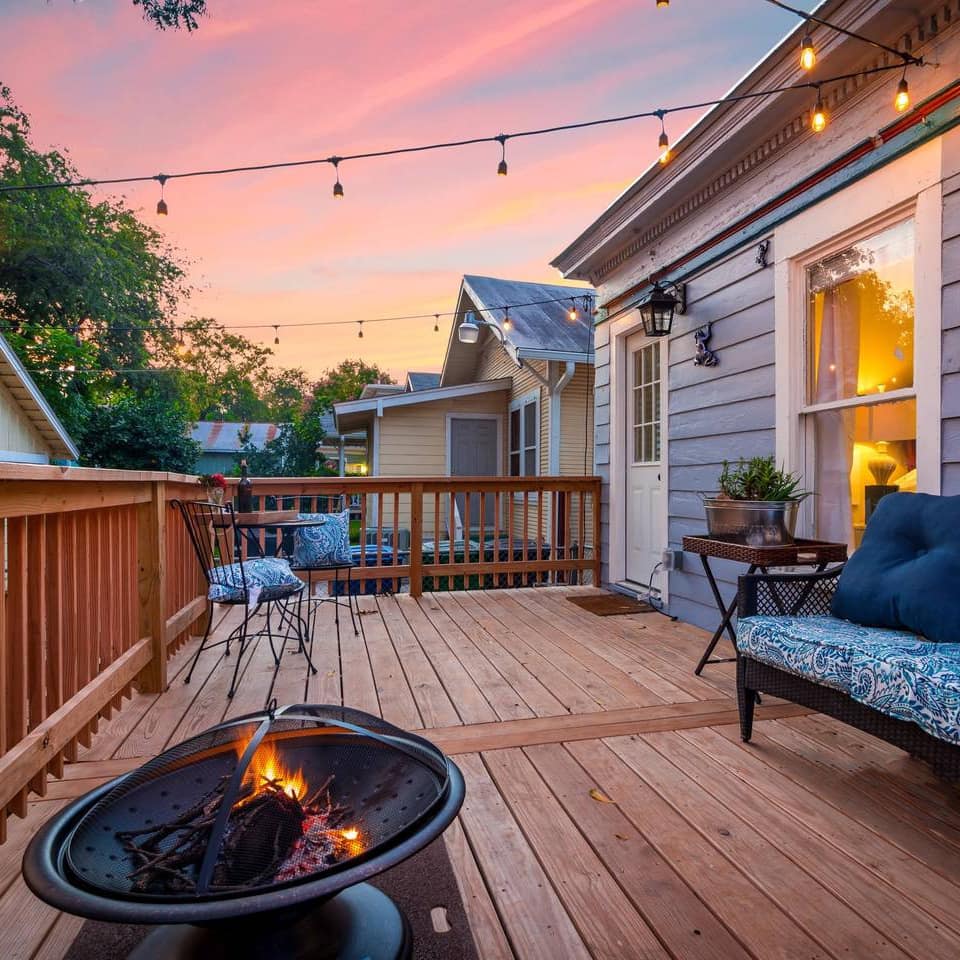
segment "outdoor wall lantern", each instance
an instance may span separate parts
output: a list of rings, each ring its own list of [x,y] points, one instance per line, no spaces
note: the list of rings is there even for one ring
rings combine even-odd
[[[655,281],[651,292],[646,300],[638,306],[646,335],[650,337],[660,337],[670,335],[674,313],[682,314],[685,310],[685,285],[666,281]]]

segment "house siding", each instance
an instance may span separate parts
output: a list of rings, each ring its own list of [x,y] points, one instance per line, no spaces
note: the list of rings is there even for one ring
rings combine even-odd
[[[28,455],[31,459],[38,455],[50,459],[51,448],[23,410],[14,394],[4,385],[0,383],[0,456],[6,459],[13,458],[17,455]]]
[[[941,449],[942,456],[941,492],[946,495],[960,495],[960,175],[955,175],[943,183],[942,234],[943,238],[941,268],[942,297],[941,306],[942,341],[941,346]],[[954,153],[960,153],[953,142]]]

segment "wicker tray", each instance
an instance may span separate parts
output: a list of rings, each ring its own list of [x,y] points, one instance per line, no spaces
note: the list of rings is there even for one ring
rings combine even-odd
[[[235,517],[238,525],[259,525],[268,526],[273,523],[282,523],[296,520],[298,516],[298,510],[271,510],[273,511],[236,512]]]
[[[842,543],[813,540],[797,539],[791,544],[758,547],[702,536],[684,536],[682,542],[683,550],[691,553],[736,561],[761,567],[818,565],[822,563],[841,562],[847,560],[847,545]]]

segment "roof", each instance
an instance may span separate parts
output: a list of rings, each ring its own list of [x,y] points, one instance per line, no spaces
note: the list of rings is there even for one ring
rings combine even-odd
[[[364,385],[361,391],[360,398],[366,398],[388,395],[405,392],[405,385],[389,383],[369,383]]]
[[[258,448],[264,447],[267,442],[275,438],[279,431],[279,425],[272,423],[216,421],[198,421],[191,432],[192,439],[200,443],[204,453],[238,453],[243,444],[240,439],[240,433],[243,428],[250,428],[250,442]]]
[[[439,387],[441,380],[441,374],[428,372],[408,372],[407,377],[407,386],[408,390],[414,392]]]
[[[52,458],[66,460],[79,460],[79,452],[74,442],[6,339],[0,334],[0,381],[11,393],[26,416],[49,446]]]
[[[509,378],[449,386],[377,397],[362,398],[358,400],[341,402],[334,405],[335,418],[339,429],[344,430],[354,429],[367,423],[371,414],[382,415],[383,411],[393,408],[456,398],[456,397],[511,390],[512,381]]]
[[[458,318],[451,328],[441,381],[444,386],[473,380],[480,352],[477,346],[459,342],[458,327],[464,313],[475,307],[483,319],[492,320],[501,328],[507,313],[511,321],[511,330],[505,334],[505,350],[519,366],[525,358],[593,363],[592,318],[583,308],[582,298],[596,296],[591,286],[520,281],[464,274],[457,306]],[[572,322],[567,314],[573,304],[577,310],[577,319]],[[494,333],[481,329],[481,343]]]

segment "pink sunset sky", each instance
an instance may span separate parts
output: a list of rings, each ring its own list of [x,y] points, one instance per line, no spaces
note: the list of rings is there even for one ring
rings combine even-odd
[[[557,0],[553,2],[320,2],[316,0],[208,0],[209,15],[195,33],[160,31],[145,22],[130,0],[2,0],[0,12],[0,77],[32,119],[36,144],[67,149],[84,177],[112,177],[311,158],[580,121],[719,96],[792,27],[796,19],[758,0],[677,0],[659,11],[652,0]],[[496,177],[499,148],[493,145],[341,165],[345,200],[334,201],[330,166],[173,181],[166,186],[170,217],[156,218],[157,184],[125,186],[121,194],[189,260],[196,291],[185,313],[210,316],[233,327],[451,311],[464,272],[548,282],[560,279],[548,262],[654,160],[659,127],[654,119],[508,143],[509,176]],[[318,374],[346,357],[360,357],[402,377],[407,370],[440,370],[450,319],[435,334],[432,319],[365,326],[362,341],[355,326],[281,329],[275,362]],[[668,118],[672,140],[697,118],[691,113]],[[272,346],[274,331],[260,328],[247,334]]]

